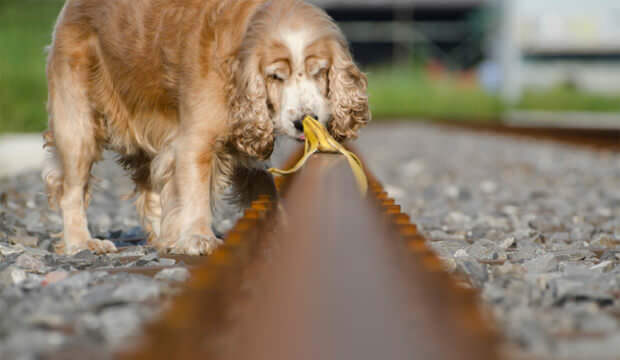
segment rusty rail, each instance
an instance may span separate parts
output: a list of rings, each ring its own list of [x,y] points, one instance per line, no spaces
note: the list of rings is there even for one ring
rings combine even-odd
[[[379,359],[495,359],[499,358],[497,336],[490,328],[477,304],[475,293],[458,285],[452,277],[442,270],[441,263],[406,215],[383,190],[380,184],[371,177],[369,196],[365,200],[359,195],[345,158],[334,155],[321,154],[312,158],[304,168],[283,186],[281,202],[262,195],[248,210],[228,236],[225,243],[194,270],[185,290],[157,322],[149,326],[138,348],[119,355],[119,359]]]

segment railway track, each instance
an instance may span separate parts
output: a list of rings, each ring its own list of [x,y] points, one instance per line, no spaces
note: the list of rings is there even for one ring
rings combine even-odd
[[[140,346],[116,356],[120,358],[234,358],[261,357],[374,357],[447,358],[498,356],[493,326],[475,304],[476,298],[440,269],[442,265],[407,218],[373,179],[366,201],[356,197],[350,170],[328,155],[318,155],[295,177],[280,178],[280,199],[259,198],[231,234],[227,245],[211,258],[155,254],[133,230],[121,232],[119,253],[108,256],[60,257],[0,240],[0,251],[19,251],[24,259],[38,259],[50,270],[91,280],[60,295],[35,282],[10,287],[29,290],[19,301],[6,297],[0,300],[5,306],[3,331],[14,337],[0,339],[0,347],[10,344],[13,354],[53,354],[53,359],[105,358],[118,347],[107,342],[115,334],[129,333],[96,325],[86,335],[74,319],[86,316],[103,324],[104,317],[116,314],[115,322],[135,319],[136,331],[148,317],[136,309],[155,309],[163,320],[149,326]],[[600,209],[600,216],[613,220],[614,203],[604,196],[612,193],[619,140],[618,130],[540,129],[445,124],[445,130],[416,129],[375,132],[373,141],[362,139],[359,144],[373,151],[367,154],[387,182],[399,191],[420,196],[431,181],[433,189],[443,191],[452,183],[466,186],[494,177],[495,171],[515,171],[517,179],[498,183],[505,199],[517,202],[518,210],[538,216],[536,226],[547,226],[561,220],[567,228],[537,231],[551,242],[559,232],[576,230],[568,216],[591,213],[589,209]],[[565,264],[587,267],[587,284],[601,288],[609,274],[596,268],[616,266],[617,250],[609,251],[593,237],[582,243],[538,246],[544,254],[528,254],[527,246],[539,238],[525,239],[509,250],[505,265],[479,258],[472,252],[466,260],[457,259],[451,243],[441,243],[441,233],[431,242],[453,270],[467,272],[477,287],[491,288],[493,299],[485,298],[507,337],[500,354],[511,359],[558,358],[584,358],[580,345],[612,359],[615,349],[606,342],[612,331],[584,331],[582,326],[598,319],[618,319],[613,306],[618,292],[607,293],[584,289],[575,302],[588,302],[599,311],[585,316],[571,311],[572,299],[556,293],[553,287],[571,276],[560,271]],[[5,215],[39,214],[46,227],[33,227],[37,222],[15,222],[7,217],[0,226],[15,224],[23,235],[30,229],[42,240],[53,227],[46,212],[31,208],[27,203],[38,204],[33,184],[38,184],[38,174],[6,184],[0,197]],[[127,298],[102,308],[89,308],[84,293],[110,304],[111,297],[99,291],[105,287],[146,283],[158,289],[158,294],[145,300]],[[562,188],[541,187],[565,212],[543,213],[520,201],[520,195],[539,190],[540,181],[550,180]],[[550,255],[560,263],[557,268],[540,273],[541,279],[555,271],[549,286],[541,290],[538,283],[522,287],[537,270],[524,263]],[[437,229],[429,220],[444,219],[447,211],[436,211],[451,195],[441,194],[440,199],[425,205],[429,212],[409,202],[410,212],[420,214],[426,235]],[[410,186],[399,181],[403,163],[417,158],[429,165],[420,184]],[[475,201],[464,199],[481,214],[469,213],[475,221],[504,200],[474,192]],[[527,154],[490,157],[500,163],[481,164],[475,157],[487,151],[502,151],[504,136],[532,139],[527,141],[505,141],[511,155],[523,149]],[[59,353],[57,347],[36,348],[29,330],[35,328],[45,340],[64,335],[66,342]],[[57,314],[62,321],[33,325],[20,309],[37,309],[37,314]],[[538,155],[563,162],[527,179],[536,162],[529,159]],[[195,274],[189,285],[155,275],[169,268]],[[568,198],[586,192],[593,183],[599,191],[593,198],[573,206]],[[463,266],[469,262],[486,264],[487,281]],[[121,209],[110,210],[102,199],[95,198],[96,212],[129,214]],[[554,178],[574,160],[576,168],[567,181]],[[541,298],[566,300],[566,306],[554,302],[551,306],[531,302]],[[457,244],[461,250],[479,244],[483,236]],[[467,229],[471,223],[445,228],[448,235]],[[504,275],[497,273],[503,265],[523,272]],[[538,140],[567,143],[570,147],[535,144]],[[378,151],[387,137],[394,154]],[[4,265],[19,267],[14,257],[3,257]],[[593,225],[597,233],[610,233],[603,223]],[[170,299],[181,287],[185,292],[169,307]],[[576,145],[603,151],[578,151],[569,155]],[[490,133],[494,139],[484,140],[474,132]],[[36,270],[26,269],[29,277],[40,279]],[[49,303],[67,308],[62,315]],[[406,149],[411,141],[417,142],[418,150]],[[480,356],[474,343],[489,352]],[[21,349],[13,339],[23,340],[27,345]],[[498,234],[509,238],[515,231],[509,230]],[[514,305],[515,300],[528,302],[527,307]],[[548,200],[534,198],[533,207]],[[460,152],[449,162],[446,154]],[[523,217],[509,223],[516,228]],[[443,174],[454,169],[454,174],[442,178]],[[469,172],[467,159],[474,158]],[[454,343],[464,337],[466,345]],[[528,144],[538,150],[527,152]],[[104,270],[111,276],[99,278]],[[454,147],[442,143],[454,140]],[[537,319],[531,328],[528,319]],[[564,324],[561,332],[554,326]]]
[[[156,322],[148,326],[136,348],[118,355],[118,359],[326,359],[499,359],[498,336],[479,305],[475,291],[461,285],[443,269],[440,260],[430,249],[413,224],[369,173],[369,191],[365,199],[360,195],[344,157],[327,154],[314,155],[300,172],[278,183],[280,200],[260,195],[228,235],[225,243],[193,270],[185,289]]]

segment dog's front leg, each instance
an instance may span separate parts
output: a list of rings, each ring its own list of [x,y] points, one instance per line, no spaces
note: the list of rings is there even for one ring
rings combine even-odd
[[[217,135],[222,134],[224,124],[220,122],[222,117],[217,116],[218,112],[213,109],[217,106],[207,106],[208,102],[204,101],[200,106],[193,106],[183,109],[179,134],[174,144],[174,171],[170,186],[162,195],[163,216],[161,226],[161,239],[159,245],[172,253],[194,255],[209,254],[222,242],[214,234],[211,228],[212,217],[210,204],[211,200],[211,180],[213,176],[213,163],[215,156]]]

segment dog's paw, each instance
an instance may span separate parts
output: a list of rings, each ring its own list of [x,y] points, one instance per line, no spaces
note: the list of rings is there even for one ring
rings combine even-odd
[[[90,239],[87,243],[87,248],[97,254],[109,253],[118,251],[116,247],[112,241],[108,240]]]
[[[213,235],[195,234],[182,236],[170,247],[167,251],[173,254],[196,255],[207,255],[224,242]]]
[[[57,254],[68,255],[74,255],[82,251],[87,249],[97,254],[102,254],[106,253],[117,252],[117,249],[113,242],[109,240],[89,239],[87,241],[80,243],[67,245],[64,240],[59,242],[55,245],[54,249]]]

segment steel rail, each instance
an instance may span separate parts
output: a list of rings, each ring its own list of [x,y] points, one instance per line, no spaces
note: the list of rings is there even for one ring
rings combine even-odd
[[[177,297],[157,322],[150,325],[137,348],[118,355],[119,359],[403,359],[499,359],[498,338],[479,307],[475,291],[462,287],[447,273],[416,228],[371,175],[368,198],[361,198],[344,157],[326,154],[314,155],[302,170],[280,186],[283,195],[280,201],[263,196],[253,203],[227,237],[226,242],[194,270],[184,292]]]

